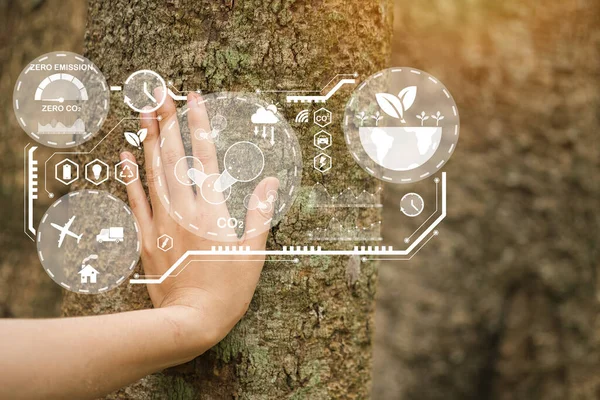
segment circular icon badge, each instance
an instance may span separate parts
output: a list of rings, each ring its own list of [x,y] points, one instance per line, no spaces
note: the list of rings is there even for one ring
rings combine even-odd
[[[109,88],[103,75],[90,60],[77,54],[68,52],[54,52],[43,55],[30,63],[21,73],[16,83],[13,94],[13,103],[15,115],[21,126],[28,135],[41,144],[57,148],[69,148],[83,143],[97,133],[104,122],[109,109]]]
[[[402,197],[400,204],[400,208],[403,214],[409,217],[417,217],[423,212],[424,208],[424,200],[419,194],[415,193],[408,193]]]
[[[259,98],[249,94],[237,93],[217,93],[201,97],[198,104],[207,111],[201,122],[187,104],[180,109],[170,119],[161,121],[161,138],[154,152],[153,166],[161,176],[156,185],[158,196],[166,209],[179,224],[194,234],[216,241],[231,242],[237,241],[243,234],[248,238],[264,233],[281,220],[292,204],[300,187],[302,164],[301,148],[293,131],[274,105],[264,104]],[[260,227],[246,228],[246,213],[256,210],[267,217]],[[270,178],[278,178],[278,190],[261,190],[258,196],[255,191],[263,183],[273,182]],[[217,162],[202,160],[200,155],[206,156],[216,151]]]
[[[440,81],[425,72],[410,68],[392,68],[369,77],[353,94],[346,107],[344,122],[345,139],[350,152],[361,167],[370,174],[382,180],[395,183],[407,183],[419,181],[433,175],[446,163],[456,147],[458,141],[460,124],[456,103],[450,93]]]
[[[37,247],[40,260],[44,269],[55,282],[66,289],[74,292],[94,294],[110,290],[121,284],[132,272],[140,257],[140,234],[138,225],[129,207],[120,200],[106,192],[90,190],[69,193],[53,203],[42,218],[37,234]]]
[[[156,111],[163,105],[167,95],[167,89],[166,84],[163,78],[155,72],[150,70],[141,70],[133,73],[126,79],[123,90],[124,94],[124,102],[133,110],[140,113],[148,113]]]

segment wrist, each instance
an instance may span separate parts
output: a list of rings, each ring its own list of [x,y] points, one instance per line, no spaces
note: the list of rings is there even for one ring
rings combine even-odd
[[[160,309],[170,309],[177,312],[169,312],[169,315],[177,316],[177,322],[175,323],[177,340],[182,346],[188,345],[192,354],[191,359],[203,353],[221,341],[241,319],[247,310],[247,304],[241,305],[239,301],[227,302],[216,298],[204,290],[185,288],[179,288],[171,291],[169,295],[160,304]]]

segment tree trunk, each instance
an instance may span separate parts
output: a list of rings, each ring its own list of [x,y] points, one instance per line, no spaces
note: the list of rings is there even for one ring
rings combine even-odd
[[[391,0],[329,0],[325,2],[293,1],[218,1],[174,0],[168,1],[90,0],[86,41],[87,55],[104,73],[110,85],[120,85],[130,73],[140,69],[153,69],[182,90],[201,89],[205,92],[301,89],[318,90],[338,73],[357,73],[365,77],[387,66],[390,53],[392,10]],[[372,320],[376,276],[374,264],[362,264],[362,271],[354,259],[315,257],[301,258],[299,264],[268,262],[249,312],[224,341],[192,363],[147,377],[109,397],[201,399],[239,398],[243,399],[276,398],[347,399],[368,397],[370,385]],[[335,192],[349,187],[375,185],[347,154],[340,126],[344,106],[350,92],[346,89],[327,102],[327,106],[335,115],[330,131],[334,138],[334,146],[328,150],[334,159],[334,168],[323,176],[312,169],[312,158],[317,154],[312,144],[313,128],[298,128],[296,132],[302,144],[305,168],[303,184],[309,188],[318,180]],[[66,316],[122,311],[150,306],[145,287],[124,285],[111,293],[94,297],[66,294],[63,310]],[[307,243],[306,232],[334,216],[333,212],[318,212],[305,206],[306,189],[282,222],[274,229],[268,245],[272,248]],[[92,155],[114,163],[123,146],[122,131],[137,121],[122,124]],[[104,133],[129,113],[118,92],[112,96],[111,116],[105,125]],[[284,96],[274,95],[266,99],[278,102],[289,120],[305,106],[286,105]],[[352,217],[366,221],[379,218],[375,213],[361,213]],[[124,190],[113,182],[110,190],[125,199]]]

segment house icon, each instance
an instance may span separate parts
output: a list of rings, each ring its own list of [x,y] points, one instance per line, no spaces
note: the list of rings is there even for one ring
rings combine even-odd
[[[78,272],[81,276],[81,284],[92,283],[97,283],[97,275],[100,273],[96,269],[89,264],[85,264],[91,260],[97,260],[99,256],[95,255],[91,255],[83,260],[81,270]]]

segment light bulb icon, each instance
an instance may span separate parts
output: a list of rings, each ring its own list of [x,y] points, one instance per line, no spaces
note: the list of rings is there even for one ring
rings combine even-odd
[[[109,179],[109,166],[104,162],[99,159],[96,159],[85,165],[85,177],[87,181],[97,186],[98,186]]]
[[[92,166],[92,170],[93,174],[95,180],[99,180],[102,172],[102,167],[100,164],[96,164]]]

